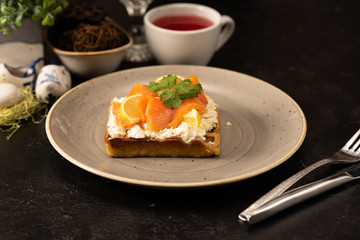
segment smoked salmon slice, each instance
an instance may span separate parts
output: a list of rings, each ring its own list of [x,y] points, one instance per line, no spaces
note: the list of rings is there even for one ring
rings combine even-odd
[[[150,97],[153,97],[149,95],[145,95],[140,99],[139,103],[139,107],[138,105],[142,118],[142,122],[145,123],[146,121],[146,115],[145,115],[147,108]]]
[[[171,121],[173,117],[173,109],[167,108],[160,99],[150,96],[149,95],[148,102],[145,114],[146,123],[148,124],[148,130],[153,131],[159,131],[165,128]]]
[[[201,114],[205,109],[206,105],[199,97],[195,97],[195,98],[184,99],[181,106],[175,109],[173,117],[171,121],[166,127],[169,128],[174,128],[180,125],[183,120],[183,116],[193,109],[195,109]]]
[[[198,97],[201,101],[202,102],[206,105],[208,102],[203,90],[201,90],[201,94]],[[199,83],[198,79],[196,75],[193,75],[189,77],[189,78],[192,83],[189,85],[191,86],[195,84]]]
[[[159,95],[155,92],[153,92],[149,91],[148,87],[144,85],[140,84],[136,84],[138,83],[134,84],[131,90],[127,96],[129,96],[137,94],[147,95],[156,97]]]
[[[143,95],[140,99],[138,107],[141,114],[142,119],[141,123],[147,123],[149,131],[159,131],[165,128],[175,128],[179,126],[183,120],[184,115],[193,109],[196,109],[200,114],[204,112],[206,105],[208,102],[203,90],[201,92],[197,97],[185,99],[182,100],[182,105],[175,109],[167,108],[164,104],[160,99],[157,93],[149,91],[148,87],[144,85],[140,84],[134,84],[132,88],[127,97],[137,94]],[[133,126],[120,117],[120,111],[121,103],[117,102],[112,102],[113,106],[112,111],[116,118],[117,124],[126,128]],[[199,83],[197,76],[193,75],[188,78],[193,82],[189,86]]]

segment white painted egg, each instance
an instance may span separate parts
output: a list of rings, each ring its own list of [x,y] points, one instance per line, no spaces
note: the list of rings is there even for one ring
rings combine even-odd
[[[37,98],[47,100],[55,99],[59,97],[71,88],[71,76],[68,70],[63,66],[56,65],[50,64],[43,67],[40,72],[37,78],[36,82],[35,91]]]
[[[12,106],[17,103],[20,99],[20,92],[16,85],[9,83],[0,83],[0,107],[8,107]]]

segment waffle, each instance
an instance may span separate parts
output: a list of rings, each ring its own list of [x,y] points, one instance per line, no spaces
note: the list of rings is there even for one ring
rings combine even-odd
[[[218,114],[218,122],[216,127],[206,133],[205,140],[199,137],[196,138],[188,143],[185,143],[180,137],[171,137],[163,139],[150,138],[148,137],[142,138],[120,137],[110,137],[107,126],[105,136],[105,143],[107,154],[112,157],[188,157],[192,157],[196,158],[201,157],[208,157],[220,154],[220,129],[219,112]]]

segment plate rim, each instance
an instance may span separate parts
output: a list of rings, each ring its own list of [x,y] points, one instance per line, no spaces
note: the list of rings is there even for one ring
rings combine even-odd
[[[83,82],[72,88],[55,101],[51,107],[47,115],[45,125],[45,130],[49,141],[54,148],[60,155],[73,164],[84,170],[105,178],[125,183],[141,186],[164,188],[192,188],[214,186],[232,183],[240,181],[254,177],[273,169],[286,161],[300,148],[305,139],[307,131],[307,121],[304,113],[298,103],[284,91],[277,87],[261,79],[236,71],[222,68],[209,66],[187,65],[156,65],[152,66],[139,67],[121,70],[95,77]],[[157,68],[177,68],[175,67],[190,68],[195,68],[210,69],[230,72],[234,74],[244,75],[247,78],[251,78],[274,89],[284,95],[289,100],[292,102],[299,112],[302,120],[302,130],[301,135],[294,147],[284,156],[275,162],[267,166],[243,175],[217,180],[201,182],[178,183],[174,182],[168,182],[148,181],[113,175],[88,166],[80,161],[75,159],[66,153],[56,142],[52,134],[50,124],[52,114],[60,103],[70,94],[83,86],[106,76],[113,75],[129,71],[138,71]]]

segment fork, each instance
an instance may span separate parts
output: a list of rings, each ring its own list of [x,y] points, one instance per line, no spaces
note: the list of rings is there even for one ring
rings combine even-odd
[[[327,158],[318,161],[290,177],[268,192],[242,212],[238,216],[239,220],[243,222],[249,223],[251,219],[252,215],[255,210],[276,197],[280,196],[282,194],[294,184],[299,180],[305,176],[312,171],[322,166],[332,164],[350,164],[355,163],[360,161],[360,128],[340,150],[331,156]]]

